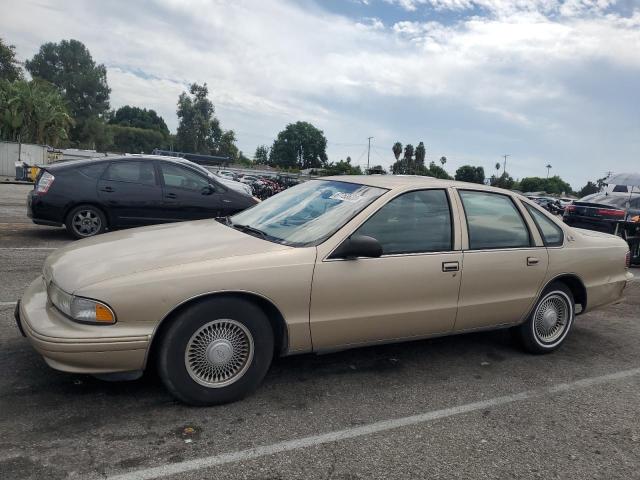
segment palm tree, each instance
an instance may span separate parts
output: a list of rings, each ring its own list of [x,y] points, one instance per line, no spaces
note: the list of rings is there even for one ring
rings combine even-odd
[[[417,168],[419,168],[424,165],[426,156],[426,150],[423,142],[420,142],[416,148],[415,149],[415,163]]]
[[[499,171],[501,167],[501,163],[499,162],[498,161],[495,165],[495,169],[498,171]]]
[[[551,164],[547,164],[546,166],[547,170],[547,180],[549,177],[549,172],[552,167],[552,165]]]
[[[69,115],[63,99],[59,93],[52,85],[40,80],[4,82],[0,85],[0,134],[5,138],[16,141],[20,144],[26,142],[56,145],[67,139],[68,130],[73,125],[73,121]]]
[[[407,144],[405,147],[404,152],[404,156],[403,160],[404,164],[404,173],[406,174],[410,174],[412,169],[413,160],[414,152],[414,148],[411,144]]]
[[[392,150],[397,161],[399,158],[402,152],[402,144],[399,142],[397,142],[393,145]]]
[[[440,159],[440,162],[443,168],[447,161],[447,160],[446,156],[442,156]]]

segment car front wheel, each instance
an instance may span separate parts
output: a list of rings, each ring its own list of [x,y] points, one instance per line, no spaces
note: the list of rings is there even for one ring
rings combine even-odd
[[[158,367],[160,376],[170,393],[183,402],[194,405],[211,405],[231,402],[239,399],[254,391],[261,382],[269,368],[272,359],[274,346],[273,333],[268,319],[262,310],[252,303],[236,298],[229,297],[200,301],[180,312],[162,336],[158,356]]]
[[[575,315],[575,305],[572,293],[563,283],[554,283],[543,291],[527,321],[515,328],[514,332],[526,350],[533,353],[547,353],[555,350],[560,347],[565,340],[572,326]]]

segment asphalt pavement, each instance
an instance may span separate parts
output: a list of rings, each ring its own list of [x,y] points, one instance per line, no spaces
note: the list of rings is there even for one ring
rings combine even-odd
[[[44,259],[54,249],[71,241],[62,229],[35,226],[26,218],[24,202],[28,187],[0,184],[0,471],[0,479],[83,479],[106,478],[125,480],[148,478],[195,479],[363,479],[370,478],[505,479],[640,478],[640,282],[631,282],[621,302],[579,317],[565,346],[554,354],[539,356],[528,355],[514,346],[507,331],[497,331],[368,348],[320,356],[308,355],[278,359],[255,395],[234,404],[208,408],[182,406],[166,393],[152,370],[138,381],[109,383],[86,376],[61,373],[50,369],[19,334],[13,318],[14,304],[27,284],[39,274]]]

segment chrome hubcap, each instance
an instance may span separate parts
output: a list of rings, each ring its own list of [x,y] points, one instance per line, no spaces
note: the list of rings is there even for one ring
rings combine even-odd
[[[75,214],[72,220],[72,225],[75,232],[81,236],[90,236],[95,234],[101,229],[101,221],[99,216],[92,210],[81,210]]]
[[[240,379],[250,366],[254,352],[254,344],[252,336],[248,329],[241,323],[230,319],[219,319],[207,323],[197,330],[189,340],[185,353],[185,364],[187,371],[193,380],[206,387],[217,388],[229,385]]]
[[[544,343],[552,343],[562,336],[569,324],[571,316],[571,308],[567,300],[563,295],[556,293],[552,293],[543,299],[537,307],[534,318],[534,331],[539,340]]]

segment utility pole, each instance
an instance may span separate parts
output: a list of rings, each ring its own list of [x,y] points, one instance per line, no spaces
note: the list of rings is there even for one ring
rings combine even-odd
[[[367,162],[367,174],[369,174],[370,166],[370,155],[371,139],[375,138],[373,137],[368,137],[368,143]]]
[[[504,159],[503,174],[503,176],[506,172],[507,157],[511,156],[511,154],[505,154],[503,155]]]

